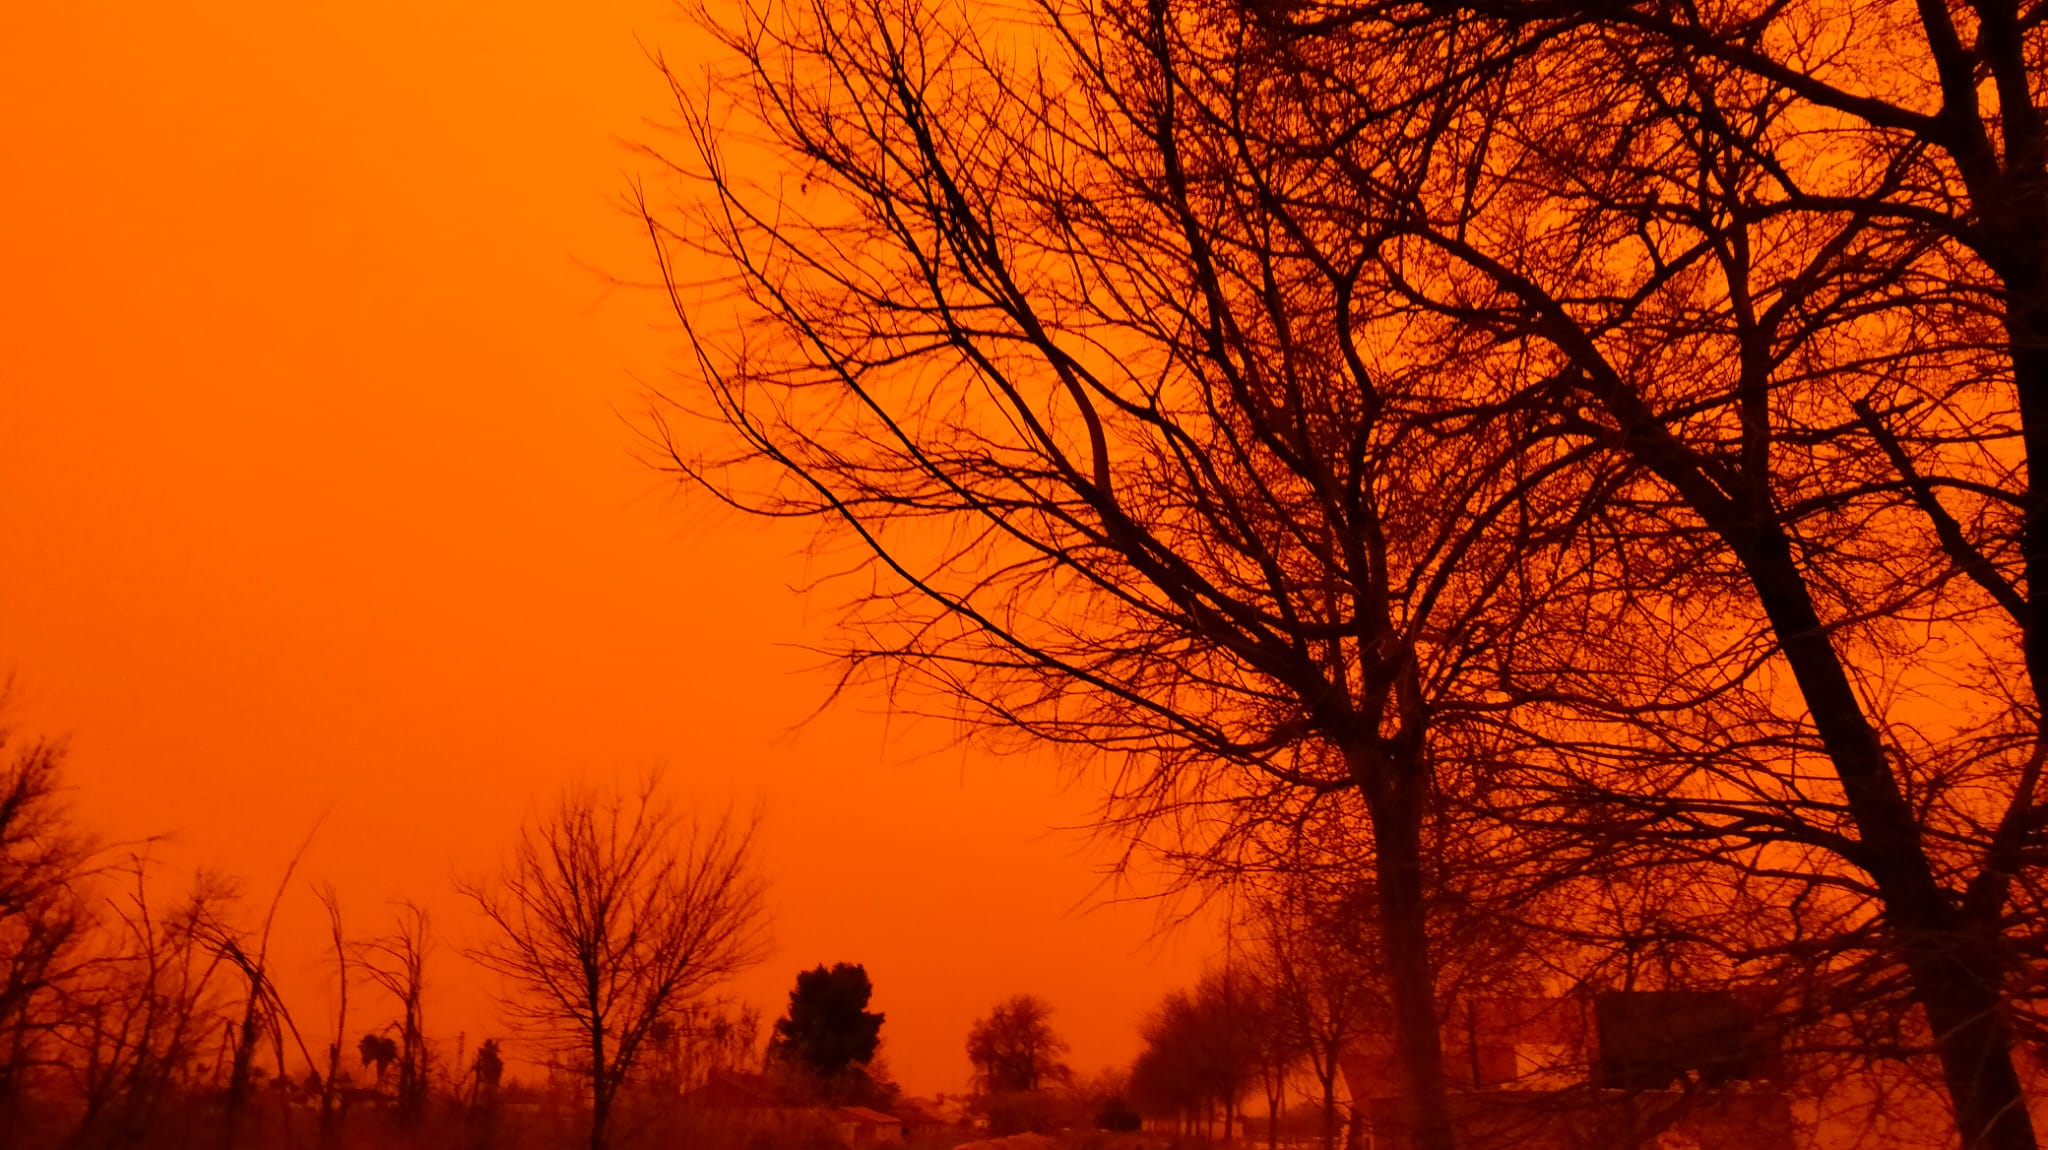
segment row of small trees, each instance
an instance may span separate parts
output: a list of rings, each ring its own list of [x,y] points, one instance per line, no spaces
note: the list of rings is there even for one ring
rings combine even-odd
[[[166,897],[147,849],[104,850],[74,822],[63,800],[63,745],[48,740],[9,744],[11,732],[0,735],[0,914],[0,1109],[0,1124],[84,1145],[147,1142],[174,1128],[188,1142],[199,1119],[190,1102],[209,1099],[208,1129],[232,1146],[267,1094],[289,1103],[318,1098],[317,1130],[324,1143],[336,1138],[345,1108],[346,988],[351,972],[383,990],[396,1018],[363,1036],[354,1051],[382,1084],[388,1064],[399,1065],[395,1107],[410,1119],[424,1107],[431,1066],[420,1015],[429,934],[425,914],[408,903],[391,933],[360,939],[343,934],[338,903],[329,887],[320,890],[329,910],[343,989],[335,1039],[322,1059],[314,1058],[280,990],[270,955],[272,925],[297,863],[296,858],[254,921],[239,882],[203,871],[187,890]],[[293,1062],[306,1071],[304,1079],[287,1071]]]
[[[1244,1126],[1241,1106],[1247,1098],[1264,1102],[1267,1139],[1278,1140],[1281,1116],[1289,1101],[1305,1091],[1314,1102],[1317,1134],[1326,1150],[1354,1138],[1347,1126],[1360,1117],[1355,1102],[1348,1116],[1339,1102],[1353,1084],[1345,1082],[1343,1060],[1386,1041],[1393,1013],[1385,994],[1368,891],[1355,883],[1317,890],[1298,877],[1255,907],[1220,964],[1202,976],[1192,989],[1171,991],[1142,1023],[1143,1049],[1130,1071],[1130,1096],[1140,1113],[1213,1138],[1219,1117],[1224,1141]]]
[[[430,1041],[424,1013],[433,936],[427,912],[407,901],[387,933],[361,937],[345,929],[341,901],[331,884],[314,886],[328,918],[336,992],[331,1042],[316,1056],[282,989],[271,957],[272,925],[299,866],[295,857],[258,916],[233,881],[204,871],[189,889],[167,899],[147,851],[104,849],[75,823],[63,801],[61,743],[10,743],[0,734],[0,970],[0,1128],[21,1132],[21,1145],[211,1145],[341,1143],[353,1108],[375,1107],[379,1138],[427,1125],[431,1108],[479,1116],[478,1137],[489,1136],[506,1063],[497,1039],[450,1051]],[[651,779],[629,794],[572,785],[524,827],[500,875],[463,886],[493,931],[469,957],[504,977],[505,1002],[533,1059],[583,1084],[590,1146],[603,1147],[621,1095],[636,1084],[672,1097],[716,1066],[745,1065],[755,1044],[751,1024],[714,1007],[713,990],[762,952],[765,891],[754,869],[751,826],[728,818],[695,822],[678,816]],[[363,1018],[365,985],[376,1024],[351,1042],[352,1020]],[[373,1071],[369,1088],[350,1086],[352,1073]]]
[[[1264,1098],[1268,1135],[1277,1140],[1281,1110],[1300,1087],[1305,1068],[1315,1087],[1323,1145],[1332,1150],[1344,1136],[1339,1055],[1355,1053],[1360,1040],[1383,1036],[1389,1015],[1373,963],[1358,944],[1357,920],[1338,927],[1342,914],[1313,921],[1294,918],[1286,935],[1272,934],[1201,978],[1192,989],[1170,992],[1141,1022],[1142,1051],[1127,1072],[1111,1071],[1092,1078],[1078,1076],[1065,1059],[1069,1046],[1052,1024],[1052,1007],[1035,995],[1016,995],[997,1004],[970,1028],[966,1049],[973,1070],[973,1104],[993,1135],[1073,1129],[1137,1130],[1143,1118],[1210,1140],[1230,1141],[1245,1127],[1239,1108],[1247,1097]]]
[[[62,746],[38,741],[13,750],[0,777],[0,1120],[52,1145],[335,1145],[348,1138],[351,1108],[379,1110],[371,1137],[445,1137],[434,1118],[463,1114],[477,1141],[494,1141],[507,1061],[498,1039],[450,1051],[430,1040],[425,1017],[433,929],[424,909],[405,901],[389,933],[361,938],[346,930],[341,899],[330,883],[313,884],[328,921],[336,993],[331,1042],[314,1054],[270,964],[271,924],[299,866],[295,857],[253,927],[238,886],[208,873],[166,909],[147,856],[112,857],[75,826],[62,802]],[[753,1077],[783,1105],[894,1105],[898,1092],[880,1055],[883,1014],[867,1009],[874,989],[863,966],[843,963],[801,971],[763,1050],[757,1015],[722,1007],[712,992],[763,950],[763,890],[754,868],[752,829],[727,818],[703,823],[679,817],[651,778],[629,793],[571,785],[524,827],[499,875],[461,885],[493,930],[468,957],[504,977],[504,1006],[551,1081],[579,1081],[590,1146],[606,1146],[623,1103],[644,1100],[660,1112],[719,1074]],[[977,1109],[998,1134],[1087,1123],[1119,1089],[1112,1083],[1076,1083],[1048,1003],[1018,994],[975,1021],[967,1040]],[[366,984],[378,992],[369,1010],[390,1020],[349,1040]]]

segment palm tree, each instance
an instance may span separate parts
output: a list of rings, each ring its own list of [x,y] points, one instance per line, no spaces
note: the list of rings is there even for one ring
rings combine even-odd
[[[357,1048],[363,1065],[368,1066],[374,1064],[376,1068],[376,1088],[380,1090],[390,1064],[398,1059],[397,1043],[390,1037],[374,1033],[366,1033],[360,1040]]]

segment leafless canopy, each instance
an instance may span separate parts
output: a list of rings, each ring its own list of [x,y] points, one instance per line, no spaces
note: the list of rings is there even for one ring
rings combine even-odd
[[[428,1052],[422,1015],[425,983],[425,961],[431,945],[428,914],[418,905],[408,901],[400,905],[395,926],[389,934],[371,940],[359,948],[358,963],[373,982],[387,992],[398,1004],[401,1016],[385,1029],[397,1029],[399,1050],[398,1107],[401,1121],[416,1122],[424,1112],[429,1084]]]
[[[1227,3],[1061,0],[969,16],[910,0],[752,6],[715,27],[738,66],[703,89],[677,77],[694,201],[645,213],[697,358],[691,388],[661,410],[660,440],[679,472],[745,509],[814,520],[855,555],[849,655],[940,692],[974,722],[1113,753],[1108,824],[1169,839],[1206,866],[1344,790],[1363,808],[1394,1010],[1424,1144],[1445,1146],[1425,902],[1455,857],[1423,831],[1447,804],[1487,821],[1485,864],[1566,884],[1606,863],[1712,874],[1723,912],[1767,902],[1780,951],[1814,958],[1938,1062],[1966,1142],[2033,1146],[2012,1046],[2038,974],[2043,748],[2030,572],[2048,557],[2048,505],[2025,462],[2048,442],[2042,10],[2005,3]],[[684,283],[685,257],[708,252],[730,273],[725,297]]]
[[[755,868],[755,823],[724,815],[712,820],[679,816],[661,795],[657,777],[650,777],[630,794],[573,784],[526,826],[495,879],[461,884],[489,924],[490,937],[470,954],[507,981],[506,1009],[551,1043],[565,1063],[588,1077],[592,1101],[591,1146],[602,1148],[613,1104],[656,1030],[762,956],[765,943],[765,887]]]
[[[62,745],[46,741],[14,742],[5,726],[0,726],[0,1122],[6,1122],[32,1080],[56,1062],[63,998],[84,967],[91,916],[84,885],[93,863],[93,845],[71,822],[61,789]],[[4,718],[8,687],[0,682],[0,718]]]
[[[1020,993],[996,1004],[986,1017],[975,1020],[965,1045],[970,1064],[975,1068],[975,1084],[984,1096],[1035,1091],[1054,1082],[1068,1080],[1072,1074],[1064,1060],[1069,1044],[1051,1027],[1052,1006],[1034,995]]]
[[[699,389],[684,399],[736,434],[707,449],[662,408],[662,444],[677,468],[724,499],[770,515],[809,517],[868,559],[848,620],[853,665],[883,667],[898,686],[933,688],[981,729],[1082,747],[1112,760],[1104,822],[1136,839],[1221,865],[1263,828],[1340,794],[1370,821],[1385,910],[1410,1071],[1430,1079],[1435,1059],[1421,831],[1437,790],[1457,788],[1499,750],[1498,654],[1559,571],[1522,558],[1553,553],[1600,473],[1513,411],[1474,411],[1456,363],[1385,355],[1406,319],[1379,320],[1356,219],[1289,212],[1241,181],[1229,141],[1190,121],[1154,28],[1050,22],[1041,58],[1006,55],[972,29],[909,4],[811,6],[725,31],[744,72],[724,91],[815,190],[780,194],[748,183],[753,154],[733,125],[692,113],[690,169],[708,195],[686,231],[647,217],[664,255],[698,244],[733,268],[738,307],[722,320],[715,300],[677,302],[697,349]]]

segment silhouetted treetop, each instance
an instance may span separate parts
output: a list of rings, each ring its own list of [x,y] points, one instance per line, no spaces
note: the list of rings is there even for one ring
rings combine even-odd
[[[786,1015],[774,1024],[768,1056],[827,1080],[841,1075],[854,1066],[872,1062],[879,1045],[884,1013],[866,1010],[874,989],[863,965],[836,962],[829,969],[823,964],[797,975]]]
[[[974,1067],[976,1088],[986,1095],[1034,1091],[1049,1083],[1068,1080],[1072,1073],[1063,1060],[1069,1045],[1051,1026],[1052,1006],[1034,995],[1020,994],[998,1003],[985,1018],[975,1021],[966,1044],[969,1060]]]

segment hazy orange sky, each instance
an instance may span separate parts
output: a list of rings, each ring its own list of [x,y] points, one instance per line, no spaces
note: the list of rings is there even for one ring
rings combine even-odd
[[[772,1018],[799,966],[864,961],[876,981],[892,1066],[914,1091],[959,1089],[967,1024],[1002,995],[1031,990],[1052,1001],[1082,1070],[1129,1058],[1137,1016],[1168,986],[1191,978],[1207,940],[1152,941],[1153,909],[1125,904],[1085,913],[1100,857],[1051,827],[1085,820],[1088,794],[1059,792],[1050,767],[940,751],[946,731],[888,723],[875,696],[793,731],[830,686],[801,644],[819,639],[831,605],[793,595],[803,538],[700,510],[635,459],[631,413],[679,360],[674,329],[651,293],[608,290],[593,269],[644,279],[650,260],[618,196],[641,164],[620,141],[647,137],[667,98],[641,42],[684,60],[699,37],[669,4],[135,4],[13,0],[0,15],[0,512],[0,669],[17,673],[22,729],[71,736],[80,811],[108,835],[178,834],[162,852],[175,866],[214,865],[267,887],[322,811],[330,812],[280,918],[281,982],[306,1013],[325,1002],[322,925],[305,879],[332,879],[358,931],[383,928],[389,899],[410,895],[434,910],[442,938],[428,1010],[437,1037],[494,1030],[480,977],[457,953],[474,928],[450,893],[450,876],[488,867],[533,799],[577,774],[606,777],[664,763],[684,794],[766,799],[779,954],[736,989]]]

